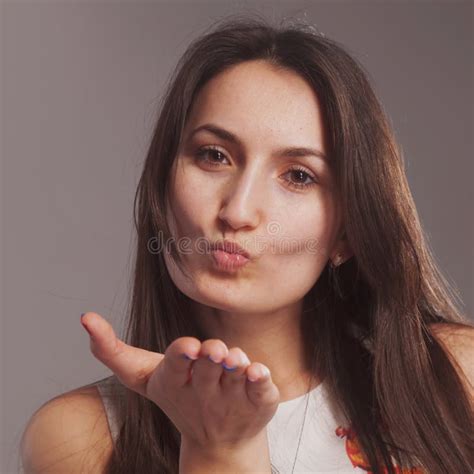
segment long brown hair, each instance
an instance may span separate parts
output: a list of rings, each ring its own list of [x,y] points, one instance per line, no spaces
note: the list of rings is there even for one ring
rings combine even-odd
[[[354,256],[334,270],[327,265],[311,290],[306,294],[303,318],[305,345],[313,373],[322,376],[333,398],[351,424],[371,471],[395,473],[394,460],[400,467],[419,466],[431,473],[467,473],[473,469],[473,417],[468,397],[460,378],[442,347],[430,333],[429,324],[447,322],[456,326],[473,327],[456,302],[457,295],[440,273],[422,230],[405,174],[402,154],[396,142],[389,122],[363,68],[341,45],[319,33],[308,23],[294,21],[276,26],[257,16],[236,15],[218,22],[190,45],[178,63],[163,97],[150,145],[135,197],[134,215],[137,237],[134,276],[125,341],[131,345],[162,353],[173,340],[185,335],[203,338],[194,323],[190,300],[175,286],[166,269],[162,252],[154,251],[149,244],[160,235],[159,246],[172,237],[166,217],[167,184],[189,111],[197,94],[207,81],[227,68],[244,61],[263,60],[274,66],[296,72],[312,86],[320,101],[327,130],[328,153],[342,207],[345,232]],[[156,404],[127,389],[123,407],[122,426],[108,465],[108,473],[178,473],[180,433]],[[172,246],[172,254],[179,264],[179,255]]]

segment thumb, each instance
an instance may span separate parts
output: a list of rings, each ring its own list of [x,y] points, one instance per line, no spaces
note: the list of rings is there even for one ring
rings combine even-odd
[[[97,313],[93,312],[88,312],[81,315],[81,323],[90,335],[90,348],[93,355],[111,370],[124,385],[138,393],[146,397],[146,386],[151,375],[164,357],[164,355],[128,345],[119,339],[110,323]]]

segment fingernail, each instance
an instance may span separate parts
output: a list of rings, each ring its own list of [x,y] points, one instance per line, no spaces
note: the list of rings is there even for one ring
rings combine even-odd
[[[82,313],[81,316],[81,323],[83,327],[84,327],[91,337],[92,337],[92,333],[91,332],[87,326],[83,321],[83,316],[87,313]]]
[[[188,356],[187,354],[183,354],[184,358],[185,358],[189,360],[197,360],[198,357],[197,356],[195,357]]]
[[[208,357],[208,359],[217,364],[221,362],[217,360],[214,360],[211,356],[210,354]]]
[[[266,377],[270,375],[270,371],[267,367],[263,366],[262,368],[261,366],[262,377]]]
[[[258,378],[251,377],[250,375],[247,377],[249,381],[254,382],[258,380],[261,380],[265,378],[270,375],[270,372],[268,368],[266,367],[260,367],[260,371],[259,369],[260,375],[256,377]]]
[[[233,371],[237,369],[237,367],[228,367],[223,361],[222,365],[225,370],[229,371]]]
[[[240,360],[242,365],[250,365],[251,362],[246,354],[241,354]]]

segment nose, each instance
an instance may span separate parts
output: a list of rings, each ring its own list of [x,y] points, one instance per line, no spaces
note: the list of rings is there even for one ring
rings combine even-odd
[[[238,177],[228,186],[218,217],[230,227],[235,230],[245,227],[257,227],[262,217],[262,212],[264,188],[259,180],[260,178],[257,168],[251,169],[249,168]]]

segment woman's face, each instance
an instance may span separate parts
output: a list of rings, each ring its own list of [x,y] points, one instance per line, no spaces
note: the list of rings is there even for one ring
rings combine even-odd
[[[180,239],[181,254],[191,278],[187,279],[165,252],[165,260],[172,279],[179,289],[192,299],[206,305],[227,311],[248,312],[265,312],[277,310],[300,301],[316,282],[336,244],[341,224],[329,165],[322,156],[314,156],[301,148],[309,148],[325,154],[323,119],[317,97],[309,85],[296,73],[285,70],[277,70],[263,61],[250,61],[235,66],[210,80],[199,93],[193,105],[173,167],[169,190],[168,212],[175,241]],[[214,243],[225,239],[239,243],[251,256],[243,267],[227,271],[218,266],[213,255],[203,243]]]

